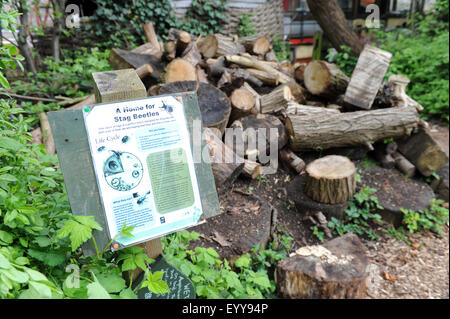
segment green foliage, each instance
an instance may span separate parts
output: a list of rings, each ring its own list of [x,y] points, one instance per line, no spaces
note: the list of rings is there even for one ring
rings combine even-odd
[[[342,72],[344,72],[347,76],[351,77],[352,74],[357,62],[358,58],[352,55],[351,54],[351,48],[347,46],[341,46],[341,52],[338,52],[334,49],[329,49],[327,54],[326,57],[327,60],[337,64],[340,68]]]
[[[383,208],[378,204],[378,198],[373,195],[377,190],[364,186],[358,193],[357,192],[349,203],[349,207],[345,213],[344,219],[342,222],[334,217],[333,216],[328,224],[329,228],[334,230],[334,233],[340,236],[344,235],[345,233],[352,232],[361,236],[366,236],[371,240],[376,240],[379,236],[370,229],[370,222],[376,222],[381,220],[381,216],[375,212]]]
[[[115,2],[104,0],[96,0],[98,7],[93,17],[93,23],[85,26],[85,31],[93,33],[103,41],[99,42],[99,46],[104,49],[113,47],[132,48],[138,44],[146,42],[142,27],[143,23],[152,22],[156,33],[163,39],[167,39],[170,28],[179,28],[196,35],[203,34],[216,33],[221,31],[221,25],[227,22],[224,13],[226,8],[224,0],[194,0],[187,12],[184,21],[179,20],[174,13],[169,0],[155,1],[136,0],[125,2]]]
[[[253,248],[251,252],[241,256],[232,264],[226,259],[221,260],[217,252],[211,248],[197,247],[193,250],[188,249],[189,242],[199,238],[199,233],[184,231],[163,238],[163,251],[166,259],[191,279],[195,287],[198,297],[217,299],[215,298],[274,298],[275,282],[269,276],[278,261],[286,257],[292,239],[281,235],[280,246],[272,242],[267,250],[257,246]]]
[[[71,52],[65,50],[61,60],[55,63],[52,57],[48,57],[44,59],[42,69],[36,75],[28,74],[26,80],[19,80],[12,83],[14,93],[28,95],[37,95],[43,97],[53,97],[58,95],[62,95],[68,97],[77,97],[85,95],[92,91],[92,73],[111,70],[108,60],[109,54],[109,50],[101,51],[97,48],[89,50],[82,48],[83,49]]]
[[[403,223],[411,234],[422,230],[431,230],[441,235],[442,235],[441,227],[447,223],[449,219],[449,210],[441,205],[445,202],[441,200],[432,200],[430,203],[430,209],[426,209],[419,211],[410,210],[405,209],[401,209],[404,215]]]
[[[121,2],[104,0],[96,0],[98,7],[93,16],[93,23],[85,27],[87,31],[92,32],[101,39],[101,48],[122,47],[132,48],[136,43],[145,43],[145,38],[142,27],[144,23],[153,22],[155,32],[164,38],[171,27],[177,27],[178,21],[174,14],[169,0],[154,1],[138,0]]]
[[[313,235],[317,237],[321,242],[323,242],[325,238],[325,235],[323,231],[319,231],[318,227],[316,226],[314,226],[313,229]]]
[[[255,25],[251,23],[251,14],[247,14],[243,13],[240,18],[238,27],[237,31],[239,37],[244,37],[253,35],[256,33],[255,26]]]
[[[11,44],[3,44],[0,48],[0,87],[4,88],[9,89],[10,87],[9,83],[4,74],[4,70],[8,69],[15,70],[17,65],[23,70],[23,65],[19,62],[25,59],[19,54],[17,47]],[[0,28],[9,30],[12,32],[14,32],[12,25],[17,25],[16,17],[20,15],[17,11],[9,12],[5,12],[0,9],[0,21],[1,23]]]
[[[193,0],[191,5],[186,14],[186,19],[180,23],[179,27],[184,30],[193,34],[200,35],[200,34],[204,35],[214,33],[218,33],[222,31],[222,24],[226,23],[225,11],[226,9],[226,0]]]
[[[290,44],[288,41],[284,41],[280,39],[275,38],[272,42],[273,42],[273,49],[277,58],[280,62],[286,60],[290,61]]]
[[[449,54],[448,1],[438,1],[433,9],[422,16],[417,14],[410,23],[414,30],[398,30],[394,32],[377,34],[377,40],[382,43],[381,48],[393,53],[390,67],[387,73],[387,77],[393,74],[405,74],[411,81],[407,88],[407,94],[417,101],[424,107],[426,115],[438,117],[447,121],[449,120],[449,96],[448,92],[449,84]]]

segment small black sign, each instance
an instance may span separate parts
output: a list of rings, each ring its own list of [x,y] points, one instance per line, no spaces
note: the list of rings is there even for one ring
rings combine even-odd
[[[163,271],[164,273],[162,280],[168,284],[170,291],[169,293],[161,294],[155,294],[149,291],[147,287],[140,289],[137,293],[139,299],[195,299],[196,297],[195,289],[192,282],[179,270],[170,264],[160,255],[153,264],[151,264],[151,272],[159,271]],[[142,273],[135,282],[135,288],[139,285],[144,278],[144,273]]]

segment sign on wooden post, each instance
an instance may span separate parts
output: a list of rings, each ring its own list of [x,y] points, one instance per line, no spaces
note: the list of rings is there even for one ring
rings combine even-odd
[[[133,69],[93,73],[96,89],[96,101],[105,103],[78,110],[51,112],[49,117],[73,215],[94,215],[105,231],[93,231],[100,250],[118,233],[125,222],[127,226],[135,226],[132,238],[115,238],[116,249],[157,238],[165,234],[197,224],[201,214],[205,219],[220,214],[218,200],[210,164],[201,157],[200,161],[194,163],[194,141],[194,122],[201,124],[201,116],[195,92],[147,98],[145,88]],[[83,246],[84,255],[91,255],[96,252],[89,242]],[[154,247],[145,247],[160,254],[160,240],[150,240]],[[206,141],[201,138],[201,149],[206,148]]]

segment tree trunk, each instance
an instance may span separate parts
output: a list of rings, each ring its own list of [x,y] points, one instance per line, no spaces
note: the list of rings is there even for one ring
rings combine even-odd
[[[314,60],[307,65],[304,72],[304,83],[308,90],[314,95],[322,96],[330,98],[335,98],[341,94],[345,93],[345,91],[349,83],[349,78],[341,71],[337,65],[328,63],[324,61]]]
[[[339,6],[337,0],[307,0],[308,6],[314,18],[319,24],[334,47],[339,51],[341,51],[341,46],[347,46],[351,48],[351,53],[357,57],[363,49],[363,44],[349,26],[346,18],[342,10]]]
[[[337,114],[341,113],[338,110],[325,108],[321,107],[304,105],[295,103],[295,102],[290,101],[292,102],[289,102],[285,112],[284,111],[285,116],[293,115],[306,116],[311,116],[315,115],[319,116],[324,113],[327,113],[331,115],[333,114]]]
[[[37,71],[32,52],[32,50],[27,41],[29,22],[29,13],[30,9],[27,4],[25,0],[20,1],[20,6],[19,10],[22,14],[20,17],[20,22],[17,42],[19,47],[20,53],[25,58],[27,71],[36,74]]]
[[[374,110],[343,113],[335,114],[336,113],[323,112],[320,116],[316,115],[307,116],[289,115],[286,119],[286,127],[289,133],[290,141],[290,146],[293,151],[312,150],[319,148],[326,149],[336,147],[342,147],[364,145],[371,149],[371,143],[386,138],[392,137],[396,138],[405,135],[413,129],[417,127],[420,119],[415,108],[409,107],[404,107],[400,108],[391,108]]]
[[[402,155],[398,152],[395,152],[392,156],[395,162],[395,164],[396,168],[409,177],[413,177],[415,174],[416,169],[415,166]]]
[[[55,63],[60,60],[60,37],[62,30],[63,26],[64,12],[64,6],[65,0],[52,0],[53,14],[53,31],[52,46],[52,50]]]
[[[367,250],[356,235],[351,232],[341,237],[331,240],[320,246],[308,246],[298,249],[294,255],[279,262],[276,271],[276,280],[279,294],[282,298],[315,299],[349,299],[364,298],[367,288],[366,282],[368,274],[366,270],[369,263],[366,253]]]
[[[306,170],[307,174],[305,192],[310,198],[318,202],[328,204],[333,204],[344,203],[350,200],[353,196],[356,186],[356,167],[348,158],[341,156],[333,155],[329,155],[314,161],[307,165]]]

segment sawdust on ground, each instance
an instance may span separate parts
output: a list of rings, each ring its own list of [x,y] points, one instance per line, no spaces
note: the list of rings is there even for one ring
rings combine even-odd
[[[371,263],[367,295],[368,299],[449,299],[449,232],[448,227],[443,227],[444,236],[442,237],[430,232],[424,232],[410,236],[411,246],[397,239],[387,237],[377,242],[365,242],[368,249],[368,256]]]

